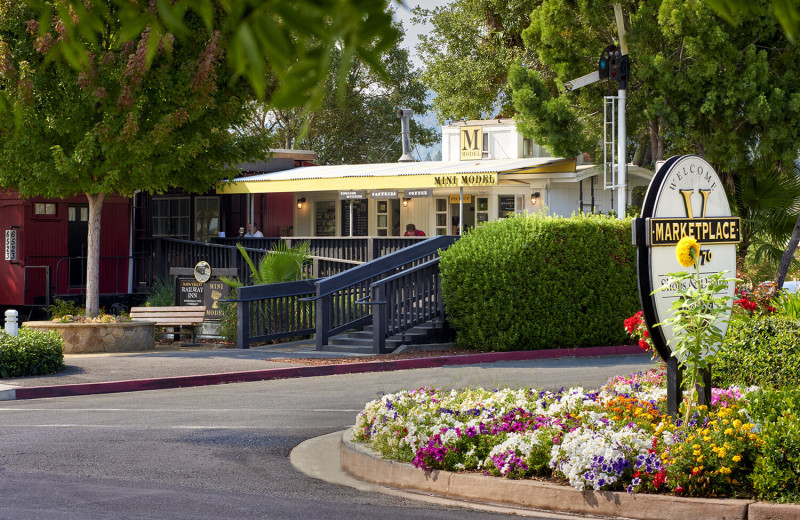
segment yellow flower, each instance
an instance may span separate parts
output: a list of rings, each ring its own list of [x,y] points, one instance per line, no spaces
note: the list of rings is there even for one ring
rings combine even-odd
[[[680,264],[685,267],[690,267],[694,266],[700,252],[700,246],[694,237],[686,236],[681,238],[676,247],[676,257]]]
[[[732,458],[733,462],[737,462],[737,463],[741,461],[742,457],[739,455],[734,455]]]
[[[733,422],[733,426],[737,428],[739,428],[742,426],[742,422],[738,419],[735,419]]]
[[[727,428],[724,432],[725,435],[733,435],[733,429],[731,428]]]

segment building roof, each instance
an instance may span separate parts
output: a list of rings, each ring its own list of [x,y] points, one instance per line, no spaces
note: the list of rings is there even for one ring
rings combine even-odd
[[[432,161],[405,163],[388,163],[305,167],[244,177],[223,182],[217,189],[218,193],[265,193],[340,190],[425,188],[442,186],[442,177],[455,178],[456,185],[462,182],[461,177],[480,174],[496,174],[494,182],[487,182],[482,185],[501,183],[503,174],[535,174],[564,172],[574,174],[576,170],[575,159],[549,158],[538,158],[464,161]]]

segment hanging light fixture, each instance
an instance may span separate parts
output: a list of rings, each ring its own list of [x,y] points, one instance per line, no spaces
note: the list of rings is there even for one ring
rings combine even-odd
[[[303,204],[306,202],[306,198],[302,197],[304,198],[301,198],[297,199],[297,207],[298,209],[302,209],[303,208]]]
[[[408,206],[410,199],[411,198],[403,198],[402,201],[403,206],[406,207]]]
[[[534,192],[531,196],[531,203],[535,206],[540,196],[540,192]]]

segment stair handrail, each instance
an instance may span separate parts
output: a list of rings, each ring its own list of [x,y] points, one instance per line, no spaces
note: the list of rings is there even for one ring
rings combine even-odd
[[[436,254],[439,250],[446,249],[459,239],[458,235],[442,235],[429,238],[421,242],[338,274],[320,279],[316,284],[316,295],[298,300],[315,302],[316,327],[315,336],[317,350],[322,350],[331,335],[375,320],[368,311],[356,317],[348,317],[343,320],[336,310],[342,310],[346,313],[352,312],[342,307],[333,310],[332,305],[336,293],[352,295],[368,288],[359,286],[400,268]]]
[[[433,237],[419,243],[389,254],[367,263],[353,268],[338,274],[322,279],[317,282],[318,291],[316,296],[304,300],[313,301],[330,295],[349,286],[368,280],[378,275],[390,272],[399,267],[419,260],[435,253],[440,249],[446,249],[458,240],[459,236],[455,235],[442,235]]]
[[[371,302],[365,301],[361,304],[374,304],[378,307],[373,312],[373,353],[378,354],[387,353],[386,344],[387,338],[394,334],[402,333],[422,323],[436,318],[444,319],[444,308],[442,298],[438,267],[441,259],[437,257],[411,268],[403,270],[395,274],[374,282],[370,286],[370,294]],[[434,275],[434,281],[423,290],[416,284],[405,285],[401,291],[406,294],[404,305],[410,305],[418,308],[416,316],[409,321],[407,316],[404,324],[400,318],[399,309],[392,306],[398,302],[390,297],[388,292],[392,286],[397,286],[393,282],[402,278],[424,280],[427,271],[427,276]],[[395,323],[395,327],[390,327],[391,323]]]

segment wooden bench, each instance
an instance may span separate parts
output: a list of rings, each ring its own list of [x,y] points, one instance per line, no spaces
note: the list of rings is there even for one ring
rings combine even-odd
[[[130,314],[131,321],[141,321],[154,322],[156,326],[161,326],[178,327],[180,332],[176,333],[181,335],[180,328],[187,326],[191,329],[192,344],[195,344],[195,327],[201,326],[204,320],[206,310],[204,306],[170,306],[166,307],[131,307]]]

